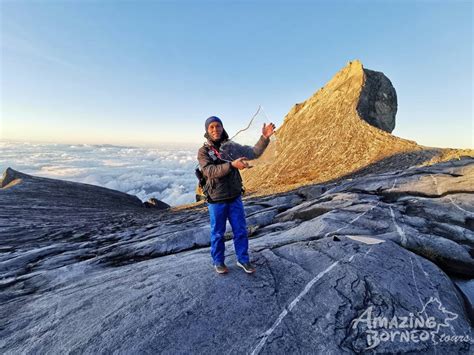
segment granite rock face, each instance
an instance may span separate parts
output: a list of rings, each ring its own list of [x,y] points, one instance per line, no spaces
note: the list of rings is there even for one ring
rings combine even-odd
[[[205,204],[162,210],[144,208],[132,198],[104,189],[95,190],[96,201],[75,192],[88,187],[84,185],[22,175],[21,180],[0,189],[0,321],[0,350],[4,353],[124,352],[157,353],[359,353],[367,350],[379,353],[416,352],[439,353],[472,353],[474,335],[472,313],[472,281],[474,277],[474,158],[465,158],[424,167],[416,167],[304,187],[276,195],[244,198],[250,242],[251,258],[257,268],[256,274],[249,276],[237,267],[231,239],[226,244],[226,260],[231,272],[223,277],[212,270],[209,246],[209,218]],[[55,185],[62,192],[54,195]],[[233,235],[228,225],[228,237]]]
[[[397,110],[397,97],[396,92],[390,81],[383,73],[367,69],[364,69],[365,81],[359,99],[357,110],[361,118],[370,124],[387,132],[390,133],[395,129],[395,118]]]
[[[254,168],[241,171],[246,190],[256,195],[285,192],[308,184],[332,182],[370,172],[386,173],[435,160],[446,155],[448,149],[425,147],[414,142],[391,134],[395,126],[395,117],[397,110],[397,97],[395,89],[388,78],[382,73],[364,68],[360,61],[356,60],[350,62],[332,77],[330,81],[306,100],[295,105],[285,117],[283,123],[276,131],[268,147],[261,157],[252,162]],[[474,156],[474,150],[466,150],[465,155]]]

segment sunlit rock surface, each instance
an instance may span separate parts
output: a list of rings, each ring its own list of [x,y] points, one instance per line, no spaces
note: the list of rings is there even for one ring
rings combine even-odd
[[[264,154],[258,159],[252,162],[253,168],[242,171],[245,186],[248,192],[258,195],[288,191],[308,184],[325,183],[369,173],[382,173],[404,169],[432,161],[441,160],[451,154],[452,158],[464,155],[474,157],[474,149],[458,150],[422,146],[413,141],[401,138],[391,134],[395,126],[395,116],[398,108],[396,92],[389,79],[384,73],[364,68],[360,61],[356,60],[350,62],[333,76],[331,80],[305,101],[297,104],[290,110],[284,119],[283,124],[278,128]]]

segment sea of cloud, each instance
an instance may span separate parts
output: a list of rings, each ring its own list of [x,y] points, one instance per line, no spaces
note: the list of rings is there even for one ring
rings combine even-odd
[[[32,175],[66,180],[96,185],[117,190],[134,195],[144,201],[154,197],[173,206],[195,202],[195,191],[197,180],[193,171],[197,165],[197,154],[198,146],[164,146],[150,148],[107,145],[67,144],[50,144],[7,142],[0,142],[0,168],[1,174],[8,167]]]

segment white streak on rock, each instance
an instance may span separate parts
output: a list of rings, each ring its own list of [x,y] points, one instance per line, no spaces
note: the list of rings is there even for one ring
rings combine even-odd
[[[301,299],[303,297],[307,294],[313,285],[327,273],[340,263],[337,261],[332,263],[329,267],[319,273],[310,281],[308,283],[305,287],[295,299],[290,303],[288,307],[283,310],[273,324],[268,330],[263,333],[263,337],[250,354],[254,355],[258,354],[265,344],[268,338],[278,326],[285,317],[297,304]]]
[[[463,208],[457,204],[455,202],[450,195],[446,197],[450,200],[451,204],[460,210],[470,215],[474,215],[474,213],[467,210]]]
[[[401,239],[401,243],[403,247],[406,247],[407,243],[407,238],[403,230],[397,223],[395,219],[395,215],[391,206],[389,206],[390,211],[393,222],[396,228],[397,233],[400,235]]]

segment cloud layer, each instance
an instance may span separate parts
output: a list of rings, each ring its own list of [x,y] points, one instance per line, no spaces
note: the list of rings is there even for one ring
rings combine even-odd
[[[0,142],[0,168],[2,173],[8,167],[32,175],[66,180],[96,185],[117,190],[134,195],[144,201],[154,197],[173,206],[188,203],[194,202],[197,179],[194,174],[194,169],[197,164],[197,149],[170,147],[150,148],[103,145],[85,145],[20,143]]]

